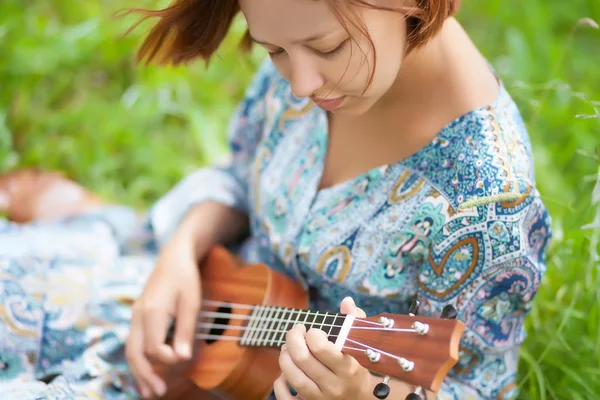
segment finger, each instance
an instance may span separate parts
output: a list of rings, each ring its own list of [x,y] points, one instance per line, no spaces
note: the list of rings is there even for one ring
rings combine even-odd
[[[141,314],[135,311],[132,316],[131,329],[129,336],[126,343],[126,357],[130,368],[137,382],[139,388],[140,394],[143,398],[150,398],[154,393],[161,396],[166,392],[166,386],[163,380],[154,373],[151,363],[145,356],[144,349],[144,337],[143,326],[141,322]]]
[[[188,359],[192,357],[192,347],[195,341],[196,327],[200,300],[199,287],[195,290],[191,290],[182,294],[178,303],[174,340],[174,345],[175,351],[180,358],[184,359]]]
[[[316,357],[308,346],[307,339],[309,333],[314,342],[315,349],[323,349],[327,348],[328,344],[334,345],[328,341],[324,332],[317,329],[312,329],[306,332],[304,325],[299,325],[288,332],[286,336],[286,349],[289,353],[293,361],[306,375],[320,386],[325,382],[334,382],[336,378],[335,374]]]
[[[141,384],[141,382],[137,382],[136,389],[140,395],[143,399],[147,399],[151,397],[153,392],[152,391],[148,386],[144,385]]]
[[[326,368],[328,370],[328,374],[336,375],[340,375],[340,371],[347,367],[345,357],[340,351],[336,349],[335,345],[327,339],[327,335],[323,331],[316,329],[310,329],[306,335],[306,345],[310,355],[311,353],[316,361]],[[332,379],[331,376],[327,376],[326,379]],[[295,360],[294,356],[291,357]]]
[[[153,307],[149,307],[144,310],[143,316],[145,343],[145,353],[153,359],[165,364],[173,364],[178,361],[175,353],[169,345],[165,343],[166,334],[171,319],[167,310],[163,308]]]
[[[320,398],[322,395],[321,391],[316,383],[312,380],[295,364],[286,348],[283,347],[279,359],[279,365],[283,376],[288,384],[298,393],[297,397],[316,398]]]
[[[347,297],[342,300],[340,307],[340,313],[352,315],[358,318],[366,318],[366,313],[361,309],[357,307],[354,301],[351,297]]]
[[[277,400],[293,400],[293,396],[290,391],[288,382],[282,374],[274,383],[273,387],[275,395]]]
[[[150,397],[153,392],[147,376],[148,372],[148,368],[144,368],[143,362],[140,358],[141,356],[130,354],[131,352],[135,352],[139,354],[140,351],[143,352],[142,346],[138,346],[138,349],[134,349],[137,338],[134,338],[132,342],[127,342],[126,347],[126,356],[129,367],[132,373],[135,378],[136,388],[141,397],[145,399]]]
[[[286,343],[282,348],[279,360],[280,368],[286,379],[298,393],[305,397],[310,398],[317,396],[321,396],[323,391],[321,386],[327,384],[331,385],[336,383],[337,379],[335,375],[312,355],[309,350],[304,339],[303,328],[296,327],[289,332]]]

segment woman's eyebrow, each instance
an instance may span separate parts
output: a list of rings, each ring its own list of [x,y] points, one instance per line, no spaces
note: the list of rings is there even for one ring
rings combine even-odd
[[[299,40],[293,41],[294,44],[298,44],[316,41],[328,36],[337,31],[337,28],[336,30],[332,30],[325,32],[314,34],[307,37]],[[250,33],[249,33],[251,40],[257,44],[274,46],[274,45],[262,40],[257,39]]]

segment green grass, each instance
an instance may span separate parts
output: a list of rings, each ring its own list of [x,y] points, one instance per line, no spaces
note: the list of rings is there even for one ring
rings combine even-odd
[[[227,120],[251,77],[260,53],[249,59],[237,52],[236,42],[243,32],[243,25],[238,23],[228,42],[208,69],[201,62],[191,68],[144,68],[134,66],[134,52],[146,25],[126,38],[121,36],[136,18],[113,19],[112,14],[124,6],[157,4],[149,1],[125,2],[113,0],[79,2],[74,0],[32,1],[24,8],[22,0],[3,0],[0,4],[0,88],[0,169],[19,165],[34,165],[63,170],[86,185],[100,192],[109,199],[143,207],[161,195],[186,172],[211,161],[226,150],[223,140]]]
[[[147,24],[125,39],[120,36],[134,19],[112,20],[111,13],[124,6],[157,4],[149,1],[2,0],[0,8],[0,170],[32,165],[61,170],[112,200],[144,208],[178,181],[184,174],[215,159],[226,150],[223,138],[228,118],[244,90],[262,53],[258,50],[249,58],[242,56],[235,46],[244,29],[240,22],[207,70],[201,62],[188,68],[165,69],[136,67],[133,62],[134,51]],[[600,3],[596,0],[559,1],[545,0],[465,0],[459,18],[488,59],[493,63],[521,108],[533,141],[539,187],[553,218],[555,237],[549,256],[548,270],[527,323],[528,337],[522,353],[520,375],[521,399],[600,399],[600,258],[600,131],[600,31],[576,22],[586,16],[600,22]],[[581,229],[596,220],[594,229]]]

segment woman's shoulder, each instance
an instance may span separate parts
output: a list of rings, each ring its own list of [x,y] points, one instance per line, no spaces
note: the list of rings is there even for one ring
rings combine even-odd
[[[528,132],[517,105],[502,83],[499,94],[493,103],[475,109],[459,117],[444,127],[430,144],[407,160],[405,164],[426,179],[457,209],[463,204],[472,200],[521,191],[536,192],[535,176],[532,150]]]

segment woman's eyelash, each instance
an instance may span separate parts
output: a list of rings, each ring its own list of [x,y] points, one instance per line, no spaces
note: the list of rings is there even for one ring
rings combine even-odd
[[[325,53],[321,53],[323,56],[328,57],[332,57],[336,55],[338,53],[342,51],[345,46],[348,42],[348,40],[344,40],[339,46],[334,49],[330,51]]]
[[[335,56],[337,53],[341,52],[348,42],[350,40],[348,39],[344,41],[339,45],[339,46],[332,50],[328,52],[317,52],[321,55],[328,58],[331,57]],[[277,50],[268,53],[272,56],[277,56],[281,54],[285,51],[285,50],[281,48]]]

